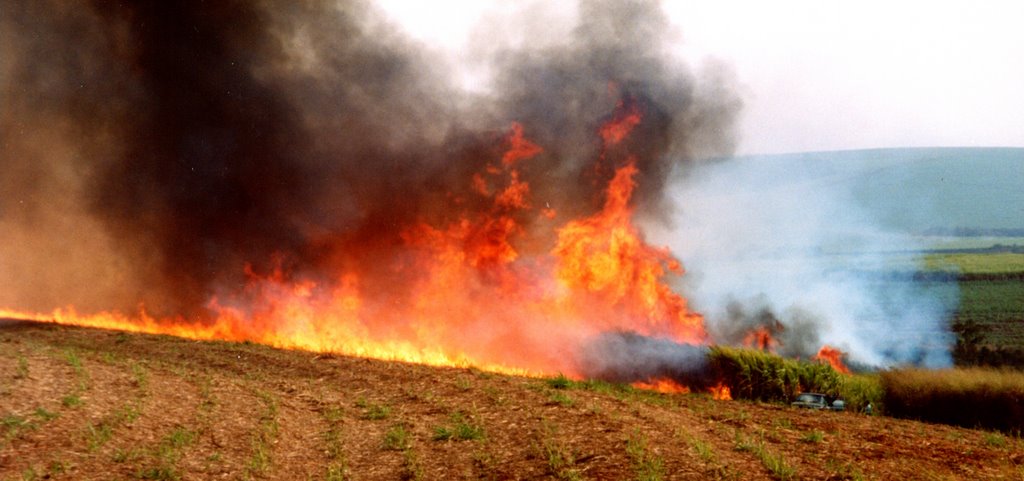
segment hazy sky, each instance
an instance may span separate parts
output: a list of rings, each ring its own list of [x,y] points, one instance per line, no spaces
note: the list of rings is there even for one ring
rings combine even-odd
[[[698,1],[665,1],[664,6],[679,32],[673,41],[681,58],[699,73],[708,62],[724,63],[734,70],[745,105],[741,121],[740,154],[912,146],[1024,146],[1024,2],[1015,0],[963,1],[780,1],[702,0]],[[570,29],[574,19],[573,2],[518,2],[507,0],[446,0],[427,2],[380,0],[381,6],[416,39],[450,53],[456,69],[471,63],[473,46],[489,35],[521,42],[534,37],[537,27],[525,34],[518,28],[525,22],[499,22],[528,10],[546,36]],[[471,84],[485,74],[468,70],[461,74]]]

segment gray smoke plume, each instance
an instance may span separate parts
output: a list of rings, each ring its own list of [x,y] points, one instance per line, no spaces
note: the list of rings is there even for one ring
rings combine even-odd
[[[745,345],[762,349],[768,349],[784,357],[807,359],[815,355],[823,345],[819,333],[819,319],[798,307],[792,307],[779,315],[774,312],[770,299],[763,295],[745,301],[733,300],[726,303],[724,312],[725,318],[709,325],[709,334],[716,342],[731,345]],[[756,337],[758,333],[764,333],[769,336],[768,340],[760,340]]]
[[[733,159],[692,169],[674,182],[673,199],[679,207],[672,229],[649,230],[656,242],[663,242],[687,262],[688,274],[685,278],[692,307],[705,315],[709,333],[718,342],[742,345],[749,328],[766,327],[776,341],[775,351],[788,356],[810,357],[825,343],[848,353],[850,362],[864,366],[889,366],[906,363],[931,367],[950,366],[951,335],[946,324],[957,296],[955,283],[914,282],[885,275],[896,270],[913,271],[913,253],[922,248],[910,234],[884,227],[877,217],[860,205],[854,194],[852,178],[872,179],[870,173],[859,172],[856,158],[827,163],[819,156],[790,155]],[[902,267],[889,265],[903,251],[908,263]]]
[[[583,347],[578,358],[582,374],[586,377],[621,383],[662,379],[669,379],[692,389],[704,390],[715,382],[708,366],[708,347],[674,342],[670,340],[650,337],[628,332],[610,332],[601,335]]]
[[[566,38],[548,38],[537,47],[496,45],[489,49],[493,82],[485,95],[461,91],[431,51],[409,40],[369,3],[363,1],[81,2],[10,0],[0,10],[0,168],[5,173],[0,180],[0,305],[37,310],[72,304],[84,309],[132,309],[142,302],[155,314],[201,315],[212,293],[244,285],[246,264],[257,273],[280,267],[286,274],[331,280],[337,272],[360,272],[366,292],[386,291],[400,300],[407,275],[395,282],[402,251],[401,232],[415,221],[446,222],[463,212],[487,208],[471,194],[470,177],[500,155],[512,121],[545,151],[521,167],[534,199],[570,216],[592,212],[600,206],[600,193],[615,168],[633,154],[641,171],[637,196],[643,210],[656,213],[662,206],[668,172],[701,158],[730,154],[735,143],[732,127],[740,105],[729,83],[707,83],[670,58],[664,39],[669,26],[656,1],[586,1],[579,4],[579,23]],[[601,154],[597,127],[623,109],[638,109],[646,119],[624,144]],[[551,231],[533,231],[530,218],[521,219],[527,231],[519,248],[525,254],[545,254]]]

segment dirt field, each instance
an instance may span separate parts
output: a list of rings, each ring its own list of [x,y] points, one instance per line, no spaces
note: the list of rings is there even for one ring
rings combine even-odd
[[[0,321],[0,480],[51,479],[425,479],[743,479],[1024,479],[1024,442],[1018,438],[980,431],[849,413],[807,412],[779,405],[713,400],[704,395],[664,395],[598,383],[585,384],[498,375],[470,369],[447,369],[280,350],[249,344],[205,342],[38,324]]]

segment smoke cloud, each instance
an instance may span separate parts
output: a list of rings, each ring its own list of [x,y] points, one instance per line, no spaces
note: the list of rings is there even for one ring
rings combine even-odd
[[[668,340],[644,336],[629,332],[610,332],[601,335],[584,346],[579,357],[580,370],[586,377],[621,383],[659,379],[670,379],[691,389],[705,389],[711,386],[715,381],[708,366],[708,347],[679,343]]]
[[[829,162],[792,155],[786,156],[741,158],[701,166],[674,180],[673,198],[678,208],[672,228],[650,229],[653,238],[668,245],[687,262],[688,273],[685,279],[693,308],[705,314],[710,335],[718,342],[743,345],[752,329],[764,328],[777,343],[772,346],[779,354],[808,358],[824,343],[844,350],[854,364],[878,367],[906,363],[935,367],[949,366],[951,341],[947,323],[956,294],[944,291],[957,288],[951,283],[913,282],[885,274],[894,271],[912,272],[913,265],[890,265],[895,253],[904,253],[908,261],[921,247],[911,235],[886,228],[855,199],[853,179],[864,175],[852,160]]]
[[[140,302],[156,315],[202,316],[212,295],[244,286],[246,269],[264,273],[279,268],[288,275],[330,280],[339,272],[360,272],[367,292],[386,288],[400,299],[404,283],[395,281],[394,266],[401,261],[402,231],[415,222],[451,221],[453,208],[475,209],[469,178],[500,154],[511,122],[521,122],[527,136],[545,150],[520,171],[534,198],[567,215],[589,214],[601,206],[601,189],[630,152],[640,169],[637,196],[641,209],[655,214],[664,208],[667,174],[698,159],[730,154],[735,144],[733,124],[741,105],[726,78],[712,71],[695,74],[672,59],[664,40],[670,28],[656,1],[589,1],[579,4],[577,25],[567,35],[522,45],[495,45],[485,49],[492,82],[485,92],[468,93],[456,86],[437,54],[409,40],[369,3],[360,1],[256,2],[68,2],[13,0],[0,9],[0,142],[4,175],[0,181],[0,305],[40,310],[72,304],[84,309],[135,309]],[[616,150],[602,153],[594,133],[617,109],[641,110],[646,121]],[[532,237],[531,219],[524,218],[523,254],[541,254],[545,239]]]

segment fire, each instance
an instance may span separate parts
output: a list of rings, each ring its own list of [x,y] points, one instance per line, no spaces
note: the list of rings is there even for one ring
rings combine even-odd
[[[636,126],[641,122],[642,116],[636,103],[632,103],[627,104],[620,101],[611,120],[603,125],[600,130],[600,134],[606,145],[613,145],[622,142],[632,130]]]
[[[713,399],[718,400],[732,400],[730,387],[723,383],[719,383],[719,384],[710,388],[709,390],[712,395]]]
[[[764,326],[760,326],[747,334],[744,339],[743,344],[749,347],[758,349],[764,351],[770,351],[774,349],[777,343],[768,328]]]
[[[556,224],[556,211],[546,204],[535,207],[530,184],[520,170],[543,154],[545,149],[527,138],[525,126],[514,122],[503,142],[505,150],[464,181],[472,202],[455,202],[443,221],[420,219],[400,229],[401,255],[385,267],[396,281],[394,286],[381,285],[360,272],[341,270],[331,278],[304,278],[279,266],[268,273],[244,267],[248,282],[236,291],[222,291],[208,300],[207,316],[154,318],[143,308],[133,315],[116,312],[81,314],[71,307],[47,313],[0,311],[2,317],[49,320],[56,323],[207,340],[251,341],[274,346],[445,366],[471,366],[507,373],[579,375],[572,356],[578,346],[600,333],[615,329],[691,343],[707,342],[702,316],[689,310],[686,299],[666,284],[669,277],[683,275],[684,269],[667,249],[648,245],[633,221],[632,195],[637,185],[637,159],[628,155],[614,162],[615,166],[605,189],[603,207],[596,213]],[[643,119],[638,106],[619,104],[608,123],[595,133],[608,146],[621,143]],[[686,392],[686,388],[670,380],[654,379],[641,385],[664,392]],[[550,245],[524,252],[523,244],[534,246],[545,238]]]
[[[630,220],[632,212],[628,203],[634,184],[632,179],[638,170],[632,162],[617,171],[608,188],[604,209],[593,217],[569,223],[559,230],[558,241],[552,253],[560,260],[556,275],[561,284],[576,292],[584,292],[603,299],[615,309],[612,316],[604,316],[605,328],[631,328],[643,334],[667,336],[680,341],[699,342],[706,337],[701,316],[688,310],[685,299],[660,281],[669,272],[682,275],[682,266],[670,256],[667,250],[654,248],[643,242]],[[622,319],[640,319],[639,323],[629,326],[620,324]]]
[[[655,391],[657,392],[673,394],[678,393],[689,393],[690,389],[670,379],[664,378],[658,378],[645,381],[638,381],[631,384],[635,388]]]
[[[845,354],[840,350],[827,345],[824,345],[813,358],[815,360],[827,362],[829,364],[838,372],[849,375],[850,371],[845,365],[842,360],[842,358]]]

